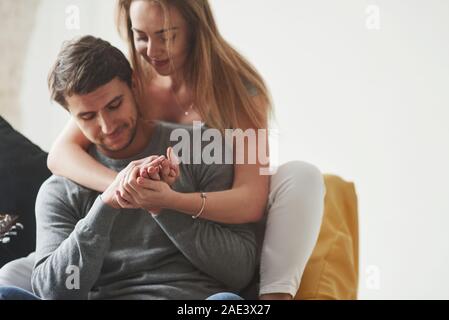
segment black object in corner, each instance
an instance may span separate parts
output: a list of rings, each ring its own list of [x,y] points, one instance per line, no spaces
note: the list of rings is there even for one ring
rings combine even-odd
[[[14,259],[25,256],[35,250],[36,233],[35,210],[35,202],[37,194],[41,185],[51,174],[46,165],[47,157],[47,153],[40,148],[14,129],[9,123],[0,116],[0,214],[19,215],[18,221],[24,227],[17,235],[12,237],[6,243],[0,242],[0,267]]]

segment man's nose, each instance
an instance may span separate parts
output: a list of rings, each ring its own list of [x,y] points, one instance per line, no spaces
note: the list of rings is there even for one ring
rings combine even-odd
[[[99,117],[100,127],[103,134],[108,135],[113,133],[115,129],[113,123],[113,122],[109,117],[105,116],[101,116]]]

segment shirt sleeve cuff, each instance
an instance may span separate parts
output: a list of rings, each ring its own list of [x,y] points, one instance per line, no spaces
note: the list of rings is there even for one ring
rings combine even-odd
[[[116,209],[107,205],[102,201],[101,197],[97,197],[96,201],[94,203],[86,216],[83,220],[83,226],[91,232],[98,236],[108,237],[111,231],[116,218],[120,213],[120,209]]]

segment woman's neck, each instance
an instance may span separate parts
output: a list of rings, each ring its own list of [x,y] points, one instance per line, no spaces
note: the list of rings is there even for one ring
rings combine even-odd
[[[194,106],[192,106],[193,100],[193,96],[192,92],[186,84],[178,78],[167,76],[156,75],[152,80],[146,98],[147,103],[144,103],[143,111],[145,114],[145,118],[185,124],[190,124],[194,121],[201,120],[201,117],[195,111]],[[188,113],[187,117],[185,114],[186,110]]]
[[[163,76],[156,74],[156,78],[153,80],[155,80],[160,84],[165,87],[169,88],[172,92],[178,93],[186,90],[186,83],[185,79],[180,72],[178,72],[172,75],[164,76]]]

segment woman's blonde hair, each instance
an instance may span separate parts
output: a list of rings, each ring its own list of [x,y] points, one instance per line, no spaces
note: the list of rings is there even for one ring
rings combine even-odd
[[[191,36],[191,49],[184,71],[183,77],[193,91],[193,100],[197,111],[207,126],[221,130],[241,128],[266,128],[271,109],[271,99],[266,86],[262,78],[249,62],[227,43],[220,34],[217,27],[209,4],[207,0],[145,0],[159,3],[165,14],[165,25],[169,24],[167,11],[170,6],[177,9],[186,21],[189,27]],[[130,16],[130,7],[133,0],[118,0],[117,13],[117,25],[120,35],[128,44],[131,63],[137,75],[137,80],[140,90],[144,90],[156,71],[136,52]],[[263,104],[262,108],[253,98],[254,93]],[[166,50],[170,50],[168,43]]]

